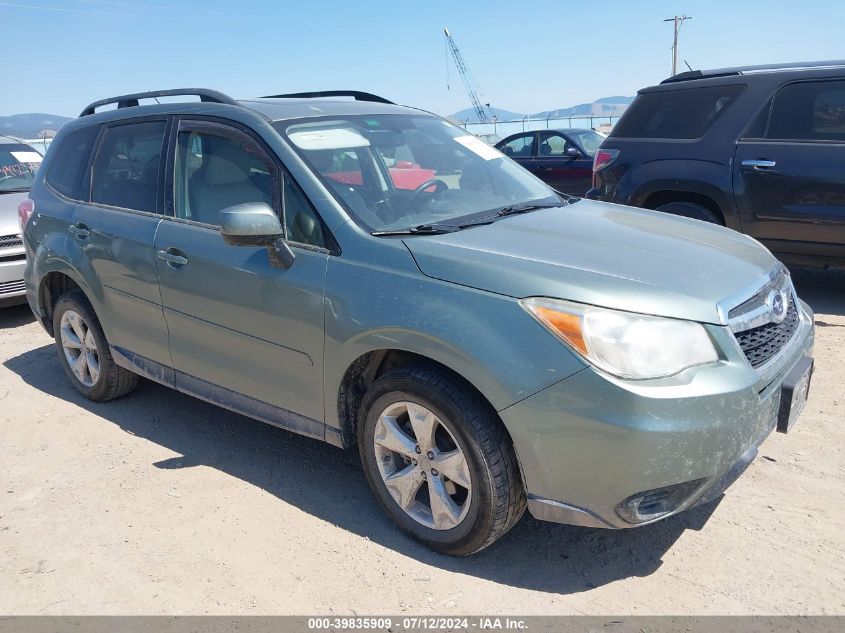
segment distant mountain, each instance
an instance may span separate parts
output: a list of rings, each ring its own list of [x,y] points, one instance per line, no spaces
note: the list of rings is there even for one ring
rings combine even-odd
[[[491,120],[495,116],[498,121],[502,121],[519,120],[523,118],[525,114],[492,107],[484,108]],[[447,117],[461,123],[475,123],[479,122],[478,118],[473,108],[466,108]]]
[[[572,116],[588,116],[592,115],[601,116],[616,116],[621,115],[634,98],[632,97],[617,96],[613,97],[605,97],[597,100],[591,103],[586,103],[565,108],[561,108],[549,111],[545,111],[532,114],[532,118],[558,118]]]
[[[29,113],[6,116],[0,116],[0,135],[7,135],[25,138],[35,138],[40,136],[42,132],[47,131],[55,132],[65,123],[73,119],[61,116],[39,113]]]
[[[591,103],[587,103],[529,114],[532,119],[557,118],[572,116],[619,116],[632,101],[634,97],[618,96],[611,96],[598,99]],[[491,117],[496,116],[497,121],[518,121],[523,119],[527,114],[495,108],[485,108]],[[467,108],[448,117],[463,123],[479,123],[478,119],[473,109]]]
[[[630,104],[635,97],[617,96],[612,96],[598,99],[593,103],[597,103],[622,104]]]

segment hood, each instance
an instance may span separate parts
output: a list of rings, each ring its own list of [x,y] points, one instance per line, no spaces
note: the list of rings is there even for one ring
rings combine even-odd
[[[13,193],[0,193],[0,236],[12,235],[20,233],[20,228],[18,222],[17,210],[19,203],[28,196],[28,192],[15,192]]]
[[[433,278],[517,298],[542,295],[616,309],[711,323],[721,323],[717,303],[746,290],[751,296],[753,284],[763,284],[765,275],[778,263],[769,251],[747,236],[719,226],[658,212],[586,200],[568,206],[541,210],[505,218],[490,224],[443,235],[408,238],[404,240],[423,274]]]

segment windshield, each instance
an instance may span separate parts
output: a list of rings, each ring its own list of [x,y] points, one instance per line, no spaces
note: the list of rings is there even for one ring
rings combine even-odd
[[[16,191],[28,191],[32,186],[35,174],[40,166],[42,158],[40,154],[28,145],[13,143],[7,144],[0,144],[0,193]]]
[[[596,152],[604,139],[603,137],[594,131],[590,130],[585,130],[581,131],[567,132],[583,149],[588,155],[593,156]]]
[[[517,205],[558,205],[562,200],[553,190],[495,149],[473,135],[437,117],[408,115],[366,115],[295,122],[284,121],[275,124],[345,206],[366,229],[380,232],[436,224],[456,225],[466,218]]]

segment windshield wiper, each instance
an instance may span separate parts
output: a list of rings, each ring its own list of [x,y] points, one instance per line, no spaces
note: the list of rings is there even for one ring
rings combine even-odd
[[[29,188],[15,188],[11,189],[0,189],[0,194],[14,193],[18,193],[25,192],[29,191]]]
[[[371,235],[376,236],[405,235],[434,235],[452,232],[457,229],[454,227],[439,226],[434,224],[422,224],[414,227],[399,229],[380,230],[371,232]]]
[[[484,217],[459,225],[460,229],[476,226],[490,224],[502,217],[524,213],[540,209],[559,207],[567,203],[542,204],[523,204],[507,206],[501,208],[493,215]]]
[[[496,212],[496,217],[499,217],[524,213],[539,209],[557,207],[562,205],[558,204],[522,204],[520,205],[507,206],[500,209]]]

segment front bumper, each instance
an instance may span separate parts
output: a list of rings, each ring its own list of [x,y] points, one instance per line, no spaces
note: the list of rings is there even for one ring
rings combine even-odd
[[[4,303],[8,300],[25,297],[26,291],[24,280],[24,271],[26,263],[24,259],[4,259],[0,258],[0,302]]]
[[[743,358],[726,359],[710,366],[693,368],[671,378],[654,381],[623,381],[588,368],[500,412],[511,435],[521,465],[530,511],[538,519],[593,527],[626,528],[651,522],[631,523],[618,508],[623,501],[641,493],[696,481],[684,489],[684,497],[674,509],[653,520],[660,520],[717,495],[734,481],[756,455],[756,449],[774,429],[784,376],[805,356],[811,356],[814,337],[812,311],[803,303],[804,319],[778,363],[764,372],[754,371]],[[712,328],[716,337],[727,336],[721,328]]]

